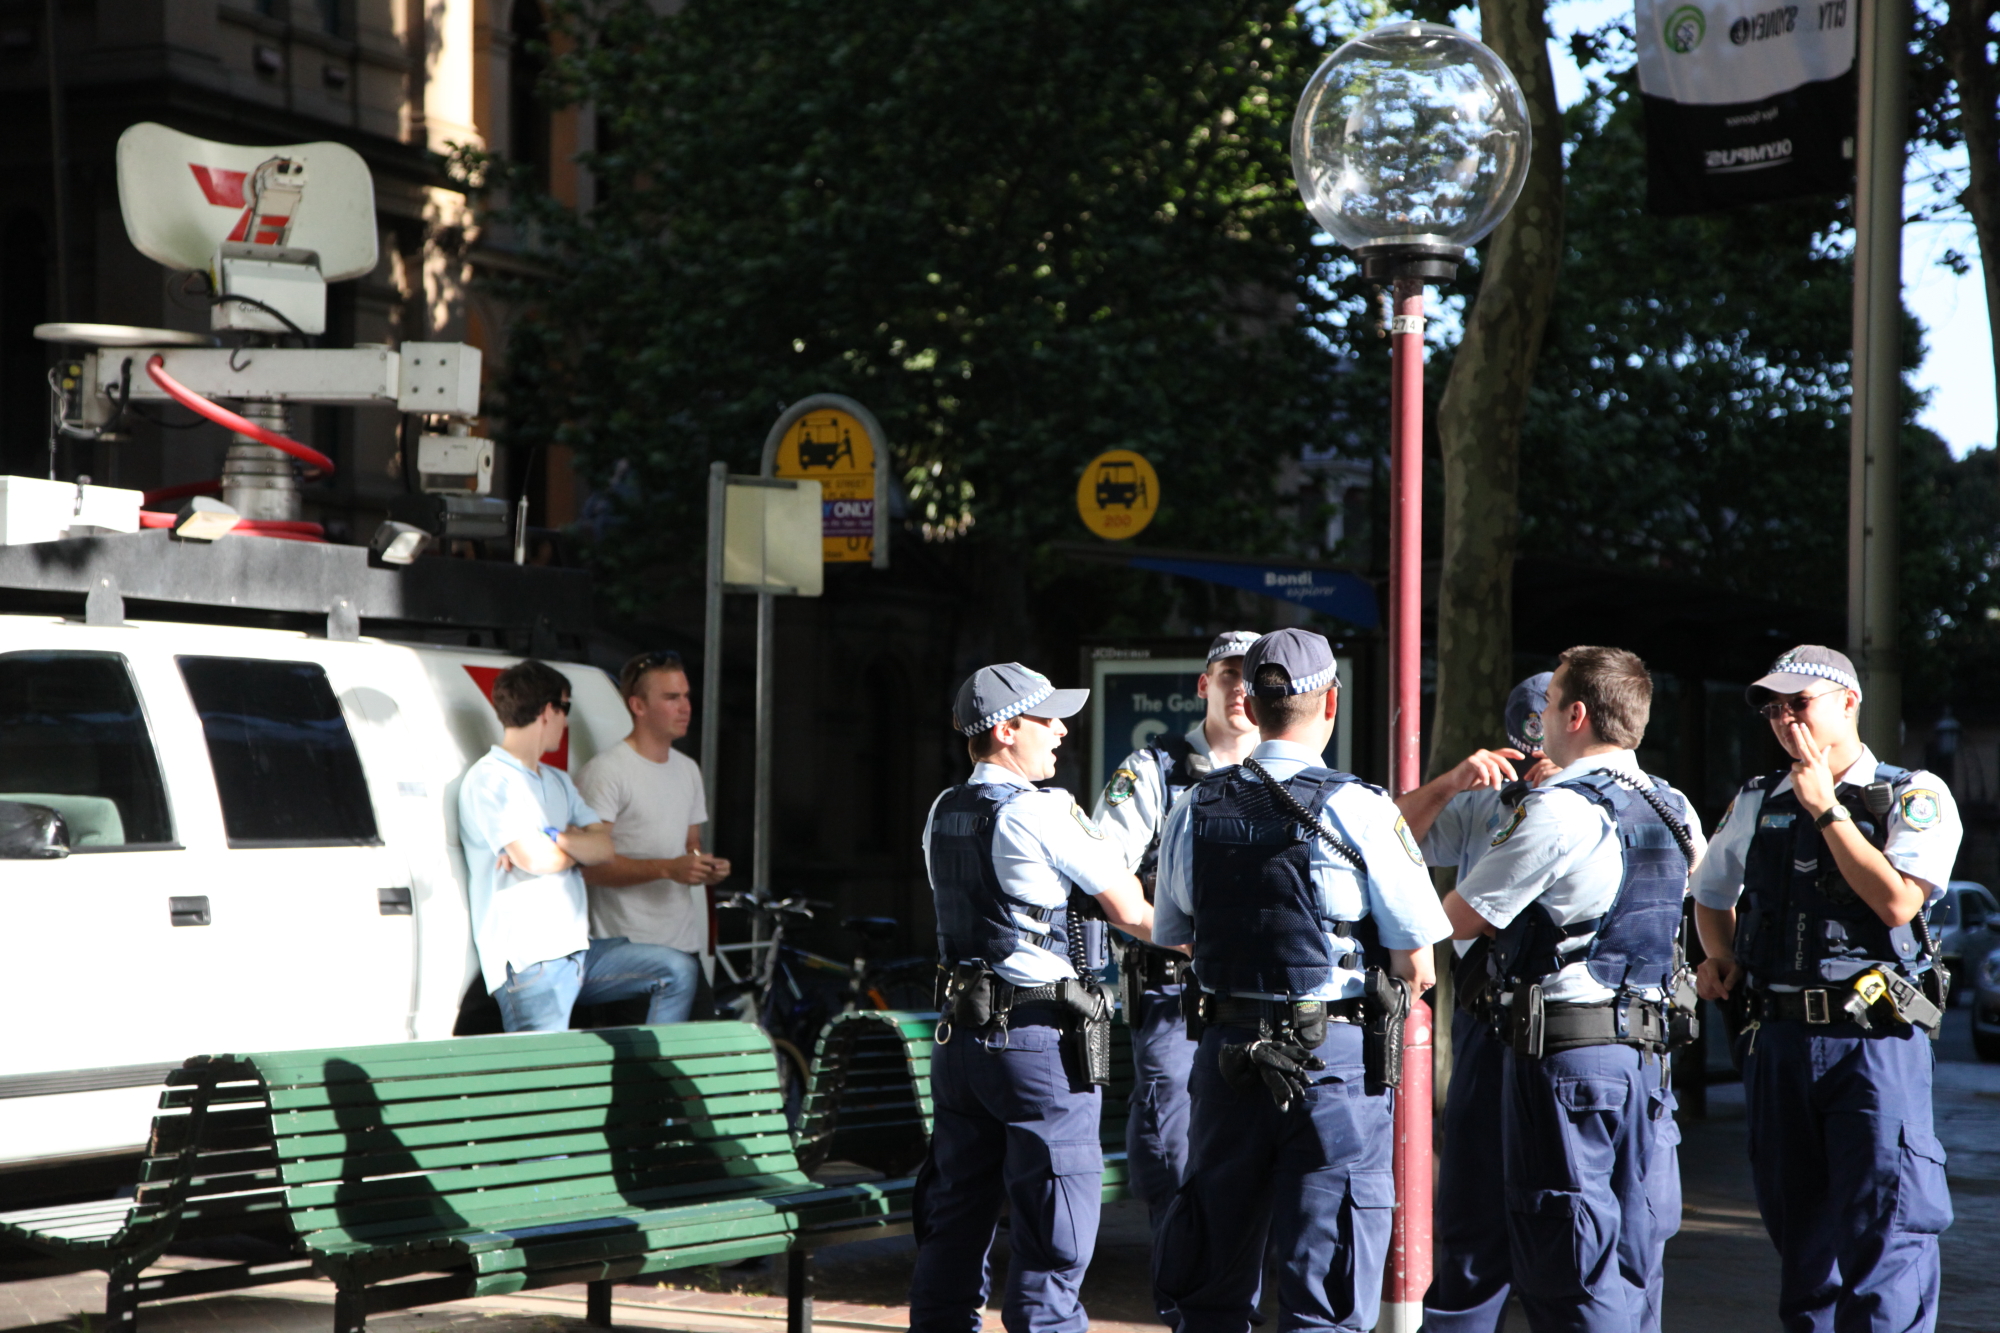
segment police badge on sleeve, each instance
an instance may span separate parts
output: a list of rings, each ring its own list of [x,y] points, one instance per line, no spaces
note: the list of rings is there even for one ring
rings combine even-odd
[[[1516,806],[1511,819],[1492,839],[1491,846],[1496,848],[1504,844],[1519,827],[1525,818],[1528,803],[1524,800],[1520,805]]]
[[[1425,865],[1421,851],[1404,818],[1398,814],[1394,826],[1396,834],[1402,846],[1413,862],[1420,866]]]
[[[1104,797],[1107,806],[1116,806],[1130,799],[1136,790],[1137,776],[1132,770],[1121,767],[1115,771],[1105,790]]]
[[[1929,789],[1915,788],[1904,793],[1901,798],[1901,812],[1904,822],[1913,829],[1921,831],[1929,829],[1939,823],[1942,817],[1941,800],[1938,793]]]

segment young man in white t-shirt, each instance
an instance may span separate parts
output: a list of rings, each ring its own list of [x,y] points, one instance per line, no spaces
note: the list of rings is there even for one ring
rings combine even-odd
[[[689,731],[692,713],[688,677],[677,653],[659,652],[636,656],[621,670],[619,684],[634,723],[630,736],[591,759],[577,780],[580,793],[611,826],[616,856],[585,870],[592,936],[661,945],[699,956],[707,947],[706,913],[695,895],[701,887],[722,882],[730,872],[729,862],[700,850],[700,826],[708,820],[700,769],[692,758],[672,745]]]

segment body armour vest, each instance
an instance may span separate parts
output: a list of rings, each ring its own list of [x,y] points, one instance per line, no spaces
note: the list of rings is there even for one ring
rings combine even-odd
[[[1323,914],[1321,893],[1311,876],[1312,835],[1284,810],[1259,778],[1242,768],[1232,766],[1198,783],[1191,800],[1194,970],[1204,990],[1304,997],[1327,985],[1336,966],[1361,968],[1361,938],[1373,938],[1372,922],[1340,922]],[[1333,792],[1358,778],[1314,766],[1303,770],[1284,784],[1317,821]]]
[[[1643,796],[1606,774],[1591,773],[1556,785],[1584,796],[1612,817],[1617,830],[1623,861],[1621,884],[1609,909],[1600,916],[1558,927],[1541,901],[1530,904],[1498,935],[1495,945],[1498,969],[1512,989],[1537,982],[1581,959],[1595,982],[1611,989],[1664,988],[1673,973],[1690,865],[1669,827]],[[1684,825],[1686,805],[1664,782],[1648,777],[1658,798]],[[1594,938],[1581,950],[1566,950],[1564,943],[1594,933]]]
[[[1920,970],[1919,945],[1910,925],[1891,928],[1847,884],[1822,836],[1792,790],[1773,792],[1788,770],[1757,780],[1752,786],[1765,791],[1745,862],[1742,901],[1735,944],[1736,954],[1758,984],[1809,987],[1846,979],[1870,963],[1894,964],[1907,976]],[[1886,816],[1876,817],[1865,808],[1863,788],[1841,782],[1835,798],[1851,810],[1856,827],[1878,851],[1886,844]],[[1875,780],[1901,784],[1910,770],[1878,763]]]
[[[995,826],[1004,806],[1033,790],[1008,784],[967,784],[952,787],[939,800],[932,814],[929,849],[938,931],[939,958],[946,964],[978,960],[994,967],[1016,952],[1024,933],[1016,913],[1035,919],[1043,928],[1031,941],[1061,957],[1067,957],[1067,907],[1038,907],[1009,895],[1002,886],[992,857]]]
[[[1157,769],[1163,792],[1160,819],[1138,865],[1136,873],[1144,888],[1147,901],[1154,902],[1154,888],[1161,837],[1167,813],[1181,793],[1196,783],[1202,775],[1193,769],[1197,751],[1184,735],[1163,734],[1145,749],[1145,754]]]

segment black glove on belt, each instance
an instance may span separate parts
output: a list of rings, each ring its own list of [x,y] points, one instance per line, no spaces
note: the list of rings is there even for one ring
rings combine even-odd
[[[1265,1039],[1248,1043],[1222,1045],[1218,1056],[1220,1072],[1236,1089],[1247,1089],[1260,1077],[1281,1112],[1288,1110],[1293,1100],[1302,1100],[1307,1081],[1306,1073],[1324,1070],[1325,1063],[1302,1046]]]

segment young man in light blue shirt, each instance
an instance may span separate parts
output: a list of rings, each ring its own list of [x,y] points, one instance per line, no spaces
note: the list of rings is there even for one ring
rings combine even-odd
[[[579,866],[603,863],[614,855],[609,828],[580,796],[566,773],[539,760],[559,742],[567,726],[571,692],[566,678],[552,667],[531,658],[499,674],[491,698],[503,726],[503,740],[469,768],[458,792],[460,839],[466,858],[473,934],[488,991],[496,997],[507,1032],[566,1030],[577,1001],[592,1004],[649,995],[648,1023],[682,1022],[690,1013],[699,965],[689,955],[659,946],[629,943],[625,938],[590,940],[586,892]]]

